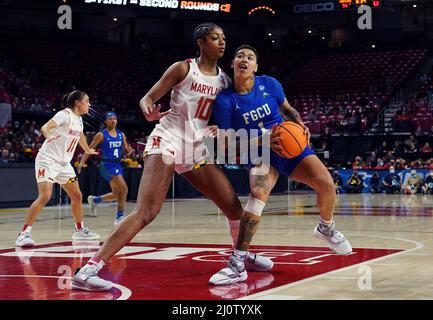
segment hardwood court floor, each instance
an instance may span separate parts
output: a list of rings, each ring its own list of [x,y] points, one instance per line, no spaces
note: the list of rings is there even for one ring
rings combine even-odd
[[[223,287],[209,287],[206,282],[209,277],[223,266],[228,257],[231,242],[227,230],[225,218],[210,201],[203,199],[191,199],[167,201],[158,217],[134,238],[131,245],[122,252],[126,256],[112,264],[122,268],[108,271],[107,276],[123,286],[118,293],[107,296],[89,293],[84,294],[33,295],[23,299],[249,299],[333,299],[433,299],[433,197],[421,195],[412,196],[379,194],[339,195],[335,219],[338,228],[350,241],[354,249],[353,256],[336,256],[320,241],[311,234],[318,217],[318,210],[315,204],[315,194],[308,192],[297,192],[287,195],[273,195],[265,209],[259,230],[254,239],[253,251],[271,257],[276,264],[272,273],[250,273],[246,283]],[[97,248],[98,243],[82,251],[72,250],[71,241],[73,221],[70,214],[70,207],[46,207],[34,225],[32,233],[37,245],[41,245],[38,253],[24,254],[15,253],[14,243],[27,213],[25,208],[0,210],[0,299],[14,299],[14,293],[10,284],[29,277],[40,278],[36,286],[49,283],[49,277],[56,278],[57,267],[51,266],[54,260],[70,265],[74,259],[75,267],[86,262]],[[115,205],[109,204],[98,207],[98,217],[85,217],[85,224],[100,234],[102,242],[112,229]],[[143,294],[153,285],[164,288],[164,281],[152,284],[155,270],[177,278],[178,283],[191,284],[183,296],[168,289],[150,297]],[[128,203],[126,212],[131,212],[135,203]],[[182,269],[181,275],[170,272]],[[136,287],[141,278],[137,276],[142,275],[143,283]],[[241,198],[243,205],[248,198]],[[22,286],[36,285],[27,283]],[[28,267],[33,266],[30,273]]]

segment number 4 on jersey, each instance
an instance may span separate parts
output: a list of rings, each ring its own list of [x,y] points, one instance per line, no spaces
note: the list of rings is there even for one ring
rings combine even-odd
[[[197,118],[201,120],[208,121],[210,117],[212,108],[212,106],[214,99],[207,98],[203,97],[201,97],[198,103],[197,109],[194,118]]]

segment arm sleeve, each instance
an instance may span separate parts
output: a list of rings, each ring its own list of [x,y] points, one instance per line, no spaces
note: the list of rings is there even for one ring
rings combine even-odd
[[[213,106],[212,117],[212,122],[216,124],[217,125],[219,129],[227,129],[232,128],[232,110],[230,102],[230,100],[226,97],[222,95],[219,95],[214,102]]]
[[[280,105],[284,103],[285,97],[284,89],[279,81],[272,77],[268,77],[268,82],[269,80],[273,89],[273,93],[277,100],[278,105]]]
[[[68,123],[69,121],[69,115],[66,110],[62,110],[58,112],[57,112],[51,120],[54,120],[52,121],[56,122],[57,126],[61,126],[64,123]]]

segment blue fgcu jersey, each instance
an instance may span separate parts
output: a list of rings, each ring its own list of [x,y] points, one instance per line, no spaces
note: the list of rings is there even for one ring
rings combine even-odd
[[[117,134],[116,137],[112,137],[106,129],[102,131],[104,138],[104,140],[101,146],[102,156],[101,163],[99,166],[99,171],[101,175],[106,181],[110,182],[113,176],[123,175],[123,170],[122,166],[120,162],[122,154],[123,146],[123,138],[121,130],[116,130]]]
[[[123,145],[123,138],[121,130],[116,130],[117,134],[115,137],[111,136],[105,128],[102,132],[103,134],[104,140],[101,146],[102,154],[102,161],[109,161],[113,162],[116,161],[120,161],[122,155]]]
[[[213,106],[213,119],[220,129],[227,129],[231,128],[235,130],[243,128],[248,130],[264,128],[269,129],[273,126],[284,121],[279,111],[279,105],[284,104],[285,96],[282,86],[276,79],[268,76],[256,76],[254,85],[251,91],[247,94],[239,94],[231,87],[224,90],[217,96]]]
[[[256,76],[253,88],[248,94],[239,94],[231,87],[224,90],[218,95],[214,103],[212,118],[214,123],[221,129],[233,129],[236,131],[240,129],[245,129],[250,130],[255,128],[260,136],[261,132],[260,128],[270,129],[275,125],[285,121],[279,111],[279,106],[283,104],[285,100],[285,96],[284,91],[280,83],[275,79],[271,77],[263,75],[264,76]],[[270,164],[274,167],[281,173],[285,175],[290,176],[302,159],[310,155],[314,155],[314,152],[307,146],[303,152],[297,157],[289,159],[280,156],[272,151],[270,154]],[[249,159],[250,165],[252,165],[252,159]]]

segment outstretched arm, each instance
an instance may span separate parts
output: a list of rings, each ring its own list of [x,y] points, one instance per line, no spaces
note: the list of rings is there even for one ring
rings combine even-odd
[[[177,62],[170,66],[166,71],[161,78],[149,91],[140,101],[139,105],[147,121],[156,121],[162,118],[170,112],[170,110],[161,113],[160,111],[161,105],[155,106],[154,103],[167,93],[171,88],[182,81],[186,76],[188,72],[189,68],[188,62],[184,61],[180,62]]]
[[[91,143],[88,147],[91,150],[95,150],[95,149],[99,144],[103,142],[103,134],[100,132],[99,131],[94,137]],[[86,162],[88,158],[90,155],[90,153],[85,152],[83,155],[79,165],[78,164],[77,170],[79,174],[81,170],[81,168],[86,166]],[[84,133],[83,135],[84,139],[85,139]],[[87,146],[87,141],[86,144]]]

